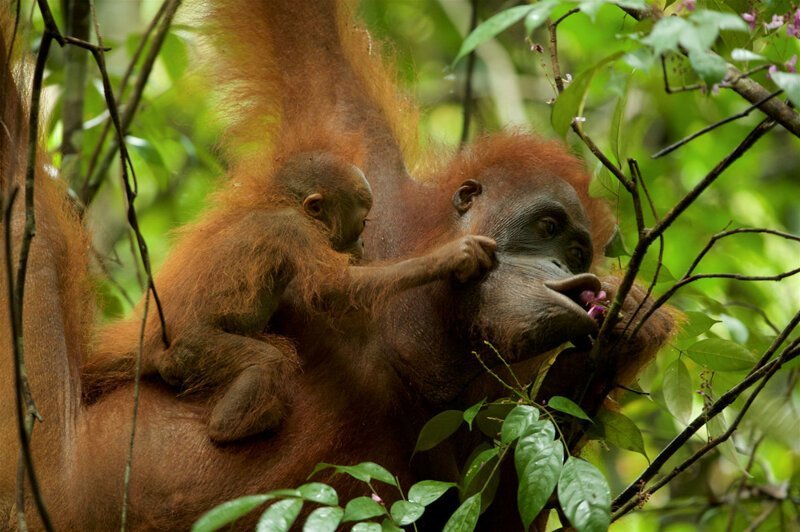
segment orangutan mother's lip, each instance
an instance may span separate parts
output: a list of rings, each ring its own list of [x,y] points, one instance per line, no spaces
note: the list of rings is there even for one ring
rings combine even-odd
[[[585,273],[562,279],[544,282],[545,286],[555,291],[563,294],[578,302],[581,293],[585,291],[590,291],[596,293],[601,291],[601,285],[600,281],[594,274],[588,273]]]

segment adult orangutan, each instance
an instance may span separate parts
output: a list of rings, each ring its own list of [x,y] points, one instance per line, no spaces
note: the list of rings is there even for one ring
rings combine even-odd
[[[584,290],[598,291],[601,282],[587,271],[609,234],[611,219],[601,204],[587,196],[588,179],[577,160],[560,145],[519,134],[503,134],[478,141],[423,183],[411,179],[406,169],[417,126],[407,105],[397,98],[372,41],[333,0],[222,0],[212,3],[207,20],[219,43],[216,80],[237,105],[228,140],[232,176],[272,157],[268,150],[251,150],[268,135],[276,139],[325,115],[336,121],[338,130],[360,135],[365,147],[363,167],[374,192],[374,221],[364,233],[368,260],[390,259],[419,252],[465,234],[485,234],[497,241],[496,265],[484,279],[465,284],[443,280],[386,301],[371,319],[336,321],[308,313],[290,283],[274,316],[275,331],[293,338],[305,364],[292,398],[293,406],[279,432],[223,446],[210,442],[205,424],[208,406],[191,398],[178,398],[172,389],[154,379],[142,383],[128,510],[128,526],[134,529],[183,529],[209,507],[235,496],[303,483],[316,462],[353,463],[371,459],[392,470],[406,486],[418,475],[433,476],[430,470],[412,471],[408,461],[419,427],[435,412],[458,398],[483,370],[469,353],[488,339],[511,361],[531,360],[558,345],[594,331],[596,325],[571,298]],[[39,162],[36,209],[39,230],[33,244],[26,295],[24,329],[30,381],[44,420],[34,431],[33,450],[44,498],[58,529],[110,529],[119,526],[122,485],[130,426],[132,385],[122,386],[89,406],[82,404],[78,368],[87,348],[91,327],[85,240],[57,182],[48,179]],[[622,382],[652,357],[671,329],[671,318],[659,311],[633,341],[616,346],[599,388],[607,390]],[[4,340],[0,376],[0,447],[17,449],[8,340]],[[24,126],[10,128],[10,141],[2,143],[3,190],[21,181],[21,164],[14,157],[25,150]],[[0,516],[14,524],[16,453],[0,456]],[[22,114],[17,92],[3,72],[4,123]],[[362,485],[341,475],[328,479],[344,500],[364,493]],[[12,217],[17,240],[21,231],[23,214],[19,201]],[[2,300],[0,327],[8,331],[7,300]],[[29,522],[36,523],[34,511],[28,511]]]

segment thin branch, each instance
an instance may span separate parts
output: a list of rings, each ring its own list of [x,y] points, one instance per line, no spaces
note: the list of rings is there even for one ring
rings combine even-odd
[[[749,276],[734,274],[711,274],[693,275],[694,271],[705,256],[719,240],[737,234],[754,233],[769,234],[795,241],[800,242],[800,236],[765,228],[740,228],[731,230],[723,231],[712,236],[704,247],[695,258],[684,275],[651,306],[634,329],[632,336],[636,334],[650,317],[672,297],[681,287],[701,279],[710,278],[728,278],[745,281],[777,281],[798,273],[799,269],[792,270],[775,276]]]
[[[753,110],[758,109],[760,105],[777,96],[783,93],[782,88],[768,95],[762,100],[750,106],[741,112],[724,119],[715,123],[711,124],[671,145],[664,148],[651,156],[652,159],[657,159],[674,151],[695,139],[721,126],[749,115]]]
[[[462,132],[460,142],[462,148],[468,140],[469,136],[472,113],[473,85],[473,76],[476,58],[476,53],[474,49],[468,54],[465,78],[465,84],[463,101],[462,105],[463,113],[463,117]],[[477,9],[478,0],[471,0],[471,16],[469,34],[475,30],[478,18]]]

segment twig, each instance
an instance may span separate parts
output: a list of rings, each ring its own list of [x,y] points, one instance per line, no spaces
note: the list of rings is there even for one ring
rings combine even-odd
[[[798,273],[800,269],[793,270],[774,276],[749,276],[734,274],[709,274],[693,275],[694,271],[705,256],[719,240],[733,235],[747,233],[758,233],[775,235],[787,239],[800,242],[800,236],[765,228],[739,228],[731,230],[723,231],[712,236],[704,247],[695,258],[684,275],[651,306],[634,329],[632,336],[635,336],[647,320],[677,292],[681,287],[701,279],[710,278],[728,278],[746,281],[777,281]]]
[[[728,300],[725,304],[725,306],[736,306],[748,309],[758,314],[764,321],[769,328],[777,335],[780,331],[776,325],[770,320],[767,314],[764,310],[757,306],[753,304],[741,301],[736,301]]]
[[[783,93],[782,89],[774,92],[768,95],[762,100],[750,106],[743,111],[715,123],[709,125],[677,142],[664,148],[651,156],[651,158],[656,159],[668,154],[672,152],[699,137],[721,126],[749,115],[753,110],[758,109],[760,105],[777,96]]]
[[[148,291],[145,296],[138,346],[135,363],[134,394],[133,408],[131,419],[131,428],[123,482],[123,497],[121,513],[121,523],[120,528],[121,532],[126,531],[127,519],[127,509],[135,439],[138,415],[141,373],[141,364],[146,326],[149,307],[150,295]]]
[[[123,140],[132,122],[141,100],[146,85],[162,46],[178,8],[183,0],[165,0],[162,13],[160,9],[153,21],[161,17],[161,23],[153,37],[152,44],[140,70],[131,97],[126,104],[121,118],[117,117],[116,121],[112,118],[113,126],[123,132],[115,140],[106,152],[101,162],[97,166],[95,154],[93,154],[88,175],[81,194],[82,203],[87,206],[91,203],[111,165],[118,149],[122,151],[120,144]],[[106,136],[101,136],[95,153],[101,149]],[[125,87],[123,84],[120,89],[120,100]],[[134,177],[134,190],[138,189]],[[133,57],[130,69],[137,58]],[[115,106],[114,113],[118,114],[118,108]],[[104,90],[113,91],[110,86]],[[157,306],[161,306],[157,301]]]
[[[463,120],[460,144],[462,148],[466,143],[469,137],[471,117],[472,113],[473,85],[472,86],[474,69],[476,58],[476,53],[474,49],[468,54],[465,78],[465,84],[463,101],[462,105],[463,113]],[[478,0],[471,0],[471,12],[470,29],[468,34],[475,30],[478,18],[477,11]]]

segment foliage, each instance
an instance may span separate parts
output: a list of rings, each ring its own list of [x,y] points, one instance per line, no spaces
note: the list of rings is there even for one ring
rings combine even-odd
[[[567,521],[580,530],[611,528],[647,530],[703,527],[710,530],[741,529],[754,522],[772,530],[797,526],[800,491],[800,393],[797,358],[733,398],[715,417],[708,412],[767,362],[762,356],[800,307],[800,282],[788,274],[779,284],[743,281],[742,276],[771,278],[797,269],[800,244],[788,236],[800,234],[800,151],[791,132],[778,124],[668,225],[660,245],[644,246],[636,215],[650,229],[695,188],[765,117],[741,92],[750,81],[764,88],[771,102],[800,104],[800,76],[796,72],[800,15],[796,2],[720,0],[659,1],[547,0],[512,7],[497,1],[478,2],[480,23],[467,35],[468,1],[373,0],[360,8],[372,32],[395,44],[401,74],[426,107],[423,130],[436,143],[455,146],[460,138],[467,54],[477,53],[471,109],[476,134],[518,124],[548,136],[565,138],[593,172],[592,192],[613,204],[620,226],[606,253],[619,270],[638,269],[639,281],[683,313],[683,330],[640,378],[639,387],[622,394],[618,411],[585,412],[570,398],[552,397],[545,406],[532,402],[532,388],[517,388],[513,400],[481,402],[466,410],[450,410],[429,421],[418,438],[417,453],[431,449],[458,430],[483,431],[487,438],[463,466],[457,487],[461,503],[448,524],[449,530],[470,530],[494,497],[502,461],[512,459],[517,472],[520,520],[527,525],[555,494]],[[222,170],[215,151],[219,120],[187,58],[202,31],[177,21],[168,32],[126,138],[138,181],[137,213],[157,268],[169,248],[168,231],[194,218]],[[356,523],[359,530],[393,530],[416,523],[426,508],[456,484],[422,480],[404,492],[392,474],[376,464],[320,466],[359,480],[369,496],[341,502],[332,487],[314,481],[294,489],[249,495],[210,510],[194,527],[211,531],[270,504],[258,519],[262,529],[289,529],[304,509],[315,508],[304,517],[306,530],[334,530],[341,522]],[[116,164],[103,173],[97,195],[87,201],[106,319],[127,313],[145,286],[135,267]],[[70,58],[54,48],[44,81],[52,115],[47,146],[79,199],[90,176],[91,153],[106,154],[114,142],[101,134],[109,119],[96,69],[90,68],[82,96],[84,122],[74,141],[82,158],[61,154]],[[97,3],[113,87],[119,87],[139,41],[149,42],[145,24],[155,15],[157,4],[107,1]],[[679,433],[697,424],[697,429],[660,467],[661,474],[691,466],[690,472],[668,479],[669,488],[640,499],[648,511],[624,514],[611,511],[611,494],[625,492]],[[387,506],[372,487],[379,481],[397,490],[399,501]],[[570,435],[582,433],[590,440],[580,458],[571,455]],[[642,197],[638,208],[614,169],[635,182]],[[44,26],[39,14],[23,1],[23,13],[33,13],[33,44]],[[641,180],[626,168],[629,158],[640,162]],[[715,446],[697,462],[686,461],[711,443]],[[133,62],[133,79],[145,71],[142,58]],[[735,232],[735,228],[760,228],[772,231]],[[730,439],[715,439],[734,426]],[[798,338],[791,329],[783,346]],[[132,87],[118,100],[128,103]],[[52,3],[59,24],[65,18]],[[635,488],[658,484],[658,477]],[[729,237],[711,238],[733,228]],[[674,145],[667,155],[650,157]]]

